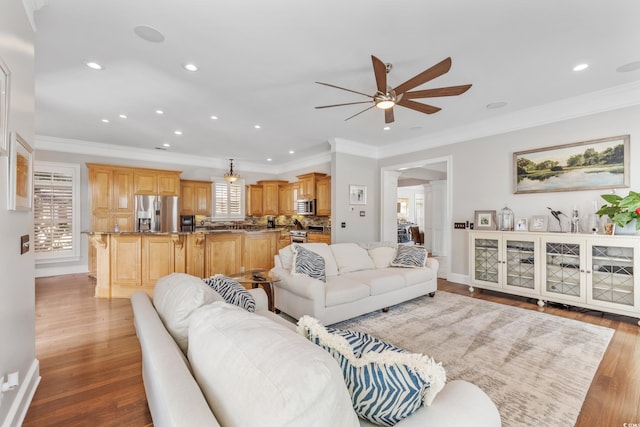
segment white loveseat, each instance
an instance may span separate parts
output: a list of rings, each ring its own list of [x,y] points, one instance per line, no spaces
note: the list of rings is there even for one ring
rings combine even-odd
[[[396,255],[396,247],[391,245],[377,244],[367,246],[354,243],[341,243],[329,245],[325,243],[306,243],[301,246],[322,256],[325,264],[326,283],[303,274],[292,274],[295,253],[292,245],[282,248],[275,257],[275,267],[271,270],[280,280],[274,283],[275,304],[278,309],[296,319],[308,314],[326,325],[332,324],[428,294],[433,296],[437,289],[437,280],[438,260],[427,257],[425,266],[420,268],[396,267],[390,265]]]
[[[295,326],[267,310],[267,297],[261,289],[252,290],[256,303],[256,313],[251,313],[224,302],[196,277],[175,273],[158,281],[154,303],[143,291],[131,296],[135,326],[142,350],[142,371],[146,396],[155,427],[204,426],[247,427],[372,426],[356,416],[338,364],[326,351],[294,332]],[[436,396],[430,407],[423,407],[398,423],[398,427],[426,426],[433,427],[491,427],[500,426],[500,416],[495,406],[485,393],[473,384],[463,381],[450,381]],[[187,346],[186,356],[177,342]]]

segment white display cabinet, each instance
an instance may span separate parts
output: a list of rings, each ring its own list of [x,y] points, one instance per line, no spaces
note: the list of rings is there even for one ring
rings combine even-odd
[[[640,281],[637,276],[640,266],[640,236],[612,236],[585,234],[485,231],[471,231],[470,236],[470,291],[474,292],[474,286],[538,299],[538,304],[542,307],[548,301],[571,305],[640,318]]]

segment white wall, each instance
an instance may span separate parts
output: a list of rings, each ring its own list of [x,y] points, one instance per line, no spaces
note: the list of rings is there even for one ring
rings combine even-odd
[[[0,425],[18,425],[25,413],[39,376],[38,364],[35,353],[35,308],[34,263],[33,250],[20,256],[20,235],[28,235],[33,242],[33,213],[7,210],[8,157],[0,157],[0,254],[0,375],[6,379],[7,374],[18,371],[21,385],[17,390],[3,393],[0,405]],[[11,132],[17,132],[32,145],[34,144],[34,35],[22,4],[22,0],[0,0],[0,55],[11,71],[9,120],[8,127]]]
[[[474,210],[500,210],[506,204],[514,211],[515,217],[527,217],[548,214],[547,206],[569,213],[575,204],[582,214],[591,209],[594,200],[601,204],[600,195],[609,192],[603,190],[526,194],[513,194],[513,175],[512,158],[513,152],[627,134],[631,134],[630,165],[630,188],[637,192],[640,188],[640,112],[640,107],[636,106],[550,124],[417,152],[405,155],[386,158],[380,161],[381,167],[419,160],[428,159],[451,155],[452,161],[452,221],[473,221]],[[468,230],[450,230],[452,234],[451,259],[451,272],[463,279],[468,275],[467,255],[468,247]],[[620,193],[625,194],[629,189],[621,189]]]

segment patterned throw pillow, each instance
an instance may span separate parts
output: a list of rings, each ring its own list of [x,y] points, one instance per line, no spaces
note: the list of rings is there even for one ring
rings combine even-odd
[[[390,265],[396,267],[409,267],[413,268],[424,267],[426,263],[427,255],[426,248],[419,246],[399,245],[396,254],[395,258]]]
[[[317,320],[309,316],[303,316],[298,323],[298,332],[326,350],[336,359],[342,369],[346,385],[350,393],[354,409],[360,417],[378,425],[392,426],[413,413],[423,404],[430,405],[438,392],[443,388],[446,381],[446,373],[441,364],[424,355],[411,353],[380,340],[365,333],[324,328]]]
[[[238,281],[221,274],[217,274],[208,278],[203,279],[204,283],[214,289],[226,302],[240,307],[250,312],[255,312],[255,301],[253,297]]]
[[[325,263],[324,258],[320,255],[299,245],[294,245],[294,249],[295,253],[293,263],[292,275],[305,275],[326,282]]]

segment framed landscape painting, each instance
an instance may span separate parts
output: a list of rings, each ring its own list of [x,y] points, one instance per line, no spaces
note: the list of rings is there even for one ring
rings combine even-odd
[[[513,153],[514,185],[514,194],[620,188],[629,186],[629,135],[613,137],[518,152]]]

